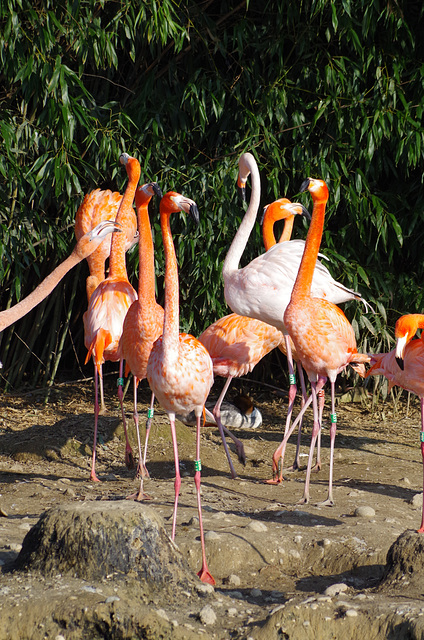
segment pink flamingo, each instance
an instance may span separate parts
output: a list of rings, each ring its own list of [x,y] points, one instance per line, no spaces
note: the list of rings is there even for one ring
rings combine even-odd
[[[284,323],[296,349],[299,359],[311,382],[314,421],[303,497],[301,503],[309,502],[309,486],[313,453],[320,426],[317,398],[317,393],[329,378],[331,386],[330,467],[328,497],[323,504],[334,505],[332,486],[334,449],[337,421],[335,406],[335,381],[338,374],[349,364],[358,364],[363,367],[365,362],[369,362],[369,356],[357,352],[354,330],[341,309],[328,300],[314,296],[312,292],[312,281],[322,236],[326,203],[328,199],[328,188],[324,181],[309,178],[302,184],[301,191],[308,189],[311,194],[314,204],[311,224],[307,236],[304,252],[289,303],[284,313]],[[284,446],[297,421],[295,421],[283,440]],[[301,416],[309,403],[307,402],[299,414]]]
[[[237,477],[231,460],[223,431],[226,430],[221,421],[221,405],[233,378],[243,376],[250,372],[262,358],[278,346],[286,354],[284,334],[275,327],[259,320],[233,313],[218,320],[208,327],[199,337],[200,342],[206,347],[212,358],[214,370],[214,374],[227,378],[226,382],[212,412],[221,434],[229,463],[232,477]],[[265,207],[262,226],[264,243],[267,250],[276,243],[273,228],[274,223],[279,220],[284,219],[284,229],[279,242],[289,241],[291,236],[295,214],[310,215],[301,204],[291,203],[287,198],[282,198]],[[230,433],[235,443],[239,459],[244,463],[245,459],[243,444]]]
[[[164,309],[155,301],[155,290],[154,249],[148,211],[148,204],[154,195],[162,198],[162,193],[157,183],[148,183],[137,188],[135,195],[139,232],[139,272],[138,299],[133,302],[126,315],[123,325],[123,329],[119,344],[119,356],[126,361],[125,375],[130,371],[133,373],[134,391],[134,419],[138,441],[140,486],[139,491],[130,497],[139,501],[149,497],[143,491],[143,481],[147,471],[145,466],[148,437],[153,414],[154,394],[152,395],[146,428],[144,455],[142,455],[139,428],[139,418],[137,408],[137,388],[140,380],[146,379],[147,364],[153,344],[162,334],[163,328]],[[118,388],[122,396],[122,386]]]
[[[170,226],[170,216],[173,212],[182,211],[189,213],[198,221],[198,211],[195,202],[173,191],[168,191],[160,202],[160,217],[165,257],[165,310],[163,334],[153,345],[147,367],[147,378],[151,389],[160,404],[167,413],[170,421],[175,463],[175,497],[172,528],[172,540],[175,536],[178,501],[181,482],[175,424],[175,414],[185,415],[194,410],[196,418],[196,447],[195,480],[202,552],[202,567],[198,574],[202,581],[216,584],[207,567],[204,539],[200,496],[201,474],[200,451],[200,423],[206,400],[213,383],[213,372],[212,361],[205,347],[193,336],[179,333],[179,289],[177,264]]]
[[[396,348],[385,354],[371,354],[371,367],[366,374],[366,377],[373,375],[382,375],[387,378],[389,385],[389,390],[396,385],[417,395],[420,399],[421,417],[420,441],[423,464],[423,503],[421,525],[417,533],[424,533],[424,343],[422,338],[412,340],[418,328],[424,328],[424,314],[408,314],[399,318],[395,326]]]
[[[125,247],[126,241],[125,234],[113,236],[109,262],[109,276],[97,286],[90,298],[88,308],[83,317],[84,322],[85,344],[88,350],[86,362],[92,357],[94,364],[95,401],[94,408],[95,417],[92,462],[90,477],[92,481],[99,481],[95,472],[97,434],[99,410],[98,393],[98,378],[102,376],[102,364],[107,360],[116,362],[120,359],[120,383],[122,383],[123,362],[118,353],[118,346],[126,313],[131,305],[137,298],[137,294],[128,279],[125,262]],[[125,153],[120,156],[120,162],[125,165],[128,176],[128,183],[117,214],[116,220],[125,228],[128,218],[132,218],[133,214],[132,205],[141,170],[139,163],[136,159]],[[132,452],[127,439],[125,456],[127,466],[131,465]],[[125,419],[122,404],[121,406],[124,423]]]
[[[67,273],[75,266],[94,252],[100,245],[108,235],[116,231],[121,232],[121,226],[110,220],[105,220],[98,224],[88,232],[81,236],[71,254],[59,265],[55,268],[53,272],[42,281],[31,294],[9,309],[0,312],[0,332],[23,317],[48,296]]]
[[[103,220],[115,220],[122,199],[122,195],[118,192],[96,189],[86,194],[80,206],[77,211],[75,219],[75,233],[77,240]],[[99,246],[87,259],[90,275],[87,277],[86,284],[88,302],[97,285],[105,279],[105,261],[110,256],[111,242],[111,238],[106,238]],[[126,237],[126,252],[138,241],[137,222],[136,217],[134,213],[129,215],[126,222],[126,226],[123,230]],[[104,403],[102,405],[104,409]]]

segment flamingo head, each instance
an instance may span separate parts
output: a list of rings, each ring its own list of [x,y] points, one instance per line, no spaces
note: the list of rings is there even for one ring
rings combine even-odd
[[[399,366],[403,370],[404,368],[404,355],[406,346],[413,338],[419,328],[423,328],[424,324],[424,315],[420,314],[407,314],[400,317],[397,321],[395,327],[395,337],[396,341],[395,354],[396,360]]]
[[[302,184],[300,188],[300,192],[304,192],[308,189],[314,201],[315,202],[327,202],[329,194],[328,188],[325,182],[321,179],[307,178]]]
[[[173,212],[182,211],[189,214],[193,219],[197,226],[200,221],[199,213],[197,205],[193,200],[173,191],[169,191],[162,197],[160,204],[160,209],[161,213],[169,214]]]
[[[310,222],[311,216],[308,210],[300,203],[293,203],[286,198],[281,198],[266,206],[265,205],[262,216],[261,223],[262,225],[265,215],[270,216],[273,221],[277,221],[295,215],[304,215]]]
[[[238,175],[237,184],[238,190],[243,201],[246,201],[246,183],[251,171],[252,164],[256,166],[256,162],[254,157],[251,153],[247,152],[242,154],[239,160],[239,171]]]
[[[128,178],[136,182],[138,182],[141,174],[141,170],[140,165],[138,160],[127,153],[122,153],[119,159],[120,163],[124,165],[127,172]]]
[[[152,183],[147,183],[138,187],[135,194],[135,205],[137,209],[142,206],[149,202],[152,197],[156,195],[157,197],[162,198],[162,192],[159,186],[156,182],[150,182]]]

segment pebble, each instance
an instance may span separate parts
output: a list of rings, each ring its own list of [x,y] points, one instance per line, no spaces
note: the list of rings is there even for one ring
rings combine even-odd
[[[214,531],[212,530],[207,532],[206,532],[204,536],[205,541],[217,540],[220,539],[220,535]]]
[[[241,580],[239,576],[234,574],[230,574],[227,579],[226,581],[229,585],[236,586],[240,586],[241,582]]]
[[[324,591],[324,595],[332,597],[346,591],[349,587],[344,583],[339,583],[331,585]]]
[[[268,529],[266,525],[262,522],[258,521],[251,521],[248,526],[252,531],[257,532],[264,532],[268,531]]]
[[[199,618],[203,625],[210,625],[215,624],[217,617],[214,609],[209,605],[204,606],[199,613]]]
[[[115,595],[116,596],[108,596],[105,601],[106,604],[113,603],[111,602],[116,602],[120,601],[120,599],[119,597]]]
[[[346,616],[349,617],[356,617],[358,616],[358,612],[354,609],[348,609],[345,613]]]
[[[169,621],[169,618],[164,609],[160,609],[156,610],[156,612],[161,618],[167,621]]]
[[[416,493],[410,501],[410,503],[414,509],[418,509],[422,508],[423,502],[423,495],[422,493],[418,493],[417,495]]]
[[[250,595],[253,597],[260,597],[262,596],[262,592],[261,590],[257,588],[253,588],[252,590],[251,588]]]
[[[372,507],[366,506],[360,506],[355,509],[354,515],[357,517],[366,518],[370,518],[375,516],[375,511]]]
[[[215,589],[214,589],[213,585],[206,583],[202,583],[198,585],[197,584],[196,589],[199,594],[203,594],[214,593]]]
[[[227,611],[227,613],[229,617],[233,617],[237,615],[238,613],[237,609],[234,607],[230,607]]]

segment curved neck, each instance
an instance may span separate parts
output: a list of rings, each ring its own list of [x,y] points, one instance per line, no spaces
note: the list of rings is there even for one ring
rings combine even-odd
[[[179,284],[177,263],[175,250],[170,227],[170,211],[161,209],[160,218],[165,258],[165,290],[164,321],[163,336],[162,340],[164,357],[168,362],[175,358],[177,352],[179,340]]]
[[[274,232],[274,225],[277,219],[265,214],[262,231],[263,233],[263,240],[266,251],[277,243]],[[280,243],[290,240],[292,233],[294,221],[294,214],[284,219],[284,226],[283,231],[278,242]]]
[[[30,311],[49,295],[68,271],[81,261],[81,259],[74,250],[70,256],[66,259],[34,289],[34,291],[21,301],[9,309],[0,312],[0,332],[12,324],[20,319]]]
[[[142,308],[147,310],[155,301],[155,279],[154,256],[154,247],[148,211],[149,200],[137,208],[137,212],[139,232],[139,272],[138,297],[142,304]]]
[[[120,204],[116,217],[116,222],[121,224],[123,229],[123,233],[116,233],[112,235],[111,248],[109,262],[109,277],[120,278],[128,280],[125,259],[125,255],[126,235],[124,231],[127,227],[129,218],[133,215],[132,205],[139,178],[136,172],[134,176],[131,172],[128,181],[127,186]]]
[[[292,292],[291,300],[304,296],[309,296],[311,292],[312,279],[319,251],[323,231],[325,210],[327,199],[314,200],[314,204],[311,223],[306,239],[304,251],[299,269]]]
[[[223,267],[223,277],[239,269],[239,263],[251,232],[255,223],[260,201],[260,177],[256,162],[249,162],[251,181],[251,195],[249,205],[228,252],[225,259]]]

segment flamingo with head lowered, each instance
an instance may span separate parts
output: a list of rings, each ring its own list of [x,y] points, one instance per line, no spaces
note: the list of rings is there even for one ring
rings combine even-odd
[[[211,357],[204,346],[193,336],[179,332],[179,286],[177,262],[170,226],[170,217],[172,213],[183,211],[190,214],[197,222],[199,217],[197,206],[194,201],[170,190],[160,201],[160,217],[165,257],[165,295],[163,335],[153,345],[147,366],[147,378],[151,389],[160,404],[167,413],[170,421],[175,463],[175,496],[172,529],[172,540],[175,536],[178,501],[181,481],[175,423],[176,414],[184,416],[194,411],[196,418],[196,443],[195,480],[202,552],[202,566],[198,574],[202,581],[215,584],[207,565],[204,540],[200,494],[201,478],[200,443],[200,425],[205,403],[213,383],[213,369]]]

